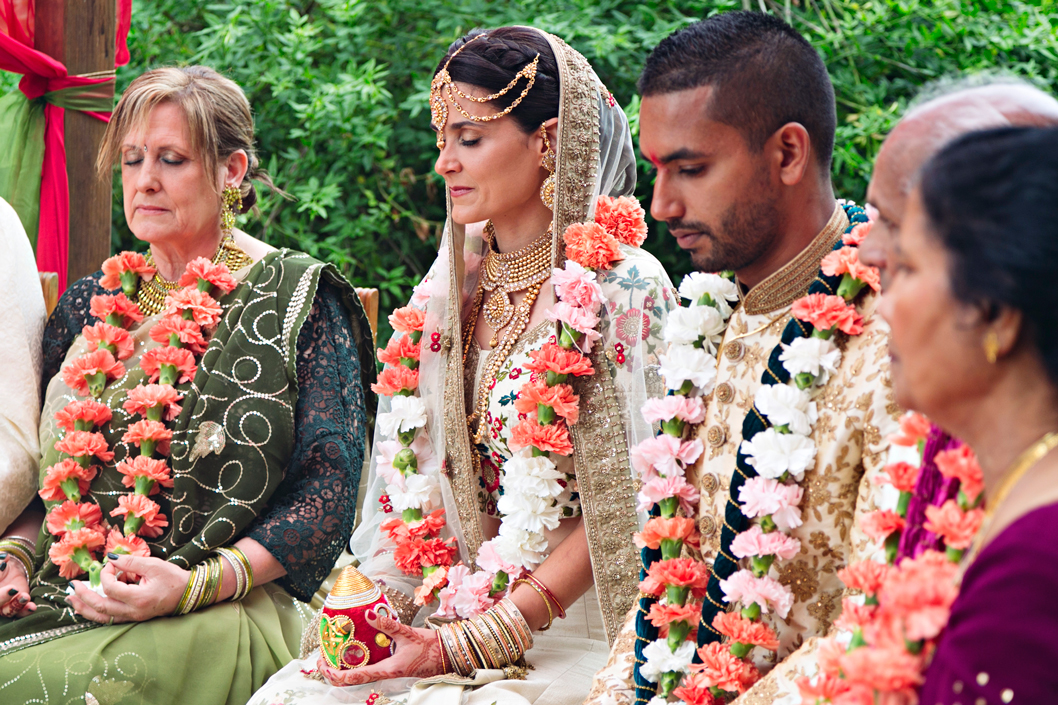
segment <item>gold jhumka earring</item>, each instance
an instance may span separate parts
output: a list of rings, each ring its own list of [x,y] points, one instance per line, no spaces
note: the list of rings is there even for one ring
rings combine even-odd
[[[225,187],[222,193],[222,199],[223,203],[221,217],[221,229],[225,239],[232,237],[231,233],[236,224],[236,214],[242,210],[242,197],[241,192],[237,187],[229,185]]]
[[[991,365],[997,362],[1000,345],[998,336],[995,330],[989,330],[984,339],[983,345],[986,358]]]
[[[432,80],[430,100],[431,121],[437,132],[436,146],[442,150],[445,145],[444,129],[448,119],[448,106],[445,93],[462,117],[475,122],[489,122],[505,116],[520,104],[534,84],[540,56],[539,52],[532,61],[520,70],[506,87],[496,93],[481,97],[467,95],[456,87],[447,69],[453,59],[472,42],[479,39],[487,38],[487,34],[479,34],[468,41],[455,51],[443,67]],[[484,104],[500,98],[513,89],[522,78],[528,81],[520,96],[506,108],[495,115],[485,116],[477,116],[469,113],[456,101],[456,95],[468,101]]]
[[[547,133],[546,126],[542,124],[540,130],[546,147],[546,151],[542,161],[542,165],[549,173],[541,186],[540,195],[542,201],[549,210],[554,210],[554,201],[556,181],[555,174],[557,166],[557,156],[551,146]]]

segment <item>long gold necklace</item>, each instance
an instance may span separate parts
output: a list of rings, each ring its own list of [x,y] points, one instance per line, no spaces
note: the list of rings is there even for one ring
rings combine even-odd
[[[495,232],[490,220],[485,227],[485,238],[489,248],[480,267],[480,277],[471,311],[463,329],[464,343],[463,359],[465,368],[471,346],[475,344],[474,334],[478,317],[482,314],[486,322],[494,331],[487,365],[479,381],[475,403],[475,411],[468,416],[468,424],[475,443],[482,443],[487,429],[484,422],[488,406],[489,391],[494,379],[528,325],[532,307],[545,281],[551,276],[552,227],[527,246],[510,253],[500,253],[494,250]],[[523,301],[516,306],[511,302],[510,295],[525,290]],[[485,292],[490,292],[489,300],[484,302]]]
[[[137,302],[142,312],[147,315],[154,315],[164,310],[166,297],[173,291],[180,288],[180,283],[166,280],[156,273],[149,281],[141,279],[137,296]],[[252,258],[239,248],[231,236],[226,236],[221,242],[211,261],[214,265],[223,263],[232,273],[252,263]],[[156,266],[151,252],[148,248],[145,258],[150,266]]]
[[[1005,472],[993,496],[988,499],[987,507],[978,533],[978,537],[965,564],[969,565],[973,561],[980,549],[987,535],[996,512],[1009,494],[1026,473],[1058,445],[1058,431],[1052,431],[1045,435],[1020,454]]]

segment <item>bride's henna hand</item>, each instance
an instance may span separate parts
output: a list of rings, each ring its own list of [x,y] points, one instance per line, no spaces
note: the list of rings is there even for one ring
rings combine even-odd
[[[393,655],[381,661],[358,669],[342,670],[334,669],[321,656],[318,666],[321,673],[330,684],[337,686],[349,686],[396,678],[425,678],[443,673],[441,653],[436,632],[428,629],[412,628],[386,616],[380,616],[371,610],[366,615],[368,623],[395,640],[395,649]]]

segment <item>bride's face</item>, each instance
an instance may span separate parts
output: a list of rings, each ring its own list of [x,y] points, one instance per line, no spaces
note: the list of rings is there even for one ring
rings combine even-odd
[[[452,103],[446,92],[446,98],[449,102],[448,119],[444,129],[445,144],[435,164],[435,171],[444,178],[452,197],[452,216],[455,223],[464,224],[515,217],[542,206],[539,195],[541,186],[548,173],[541,164],[546,148],[539,129],[527,135],[510,115],[486,122],[468,120]],[[470,101],[456,95],[456,99],[465,112],[475,116],[490,116],[497,112],[491,105]],[[466,94],[476,96],[488,95],[481,88],[457,82],[457,87]],[[556,145],[551,134],[552,149]]]

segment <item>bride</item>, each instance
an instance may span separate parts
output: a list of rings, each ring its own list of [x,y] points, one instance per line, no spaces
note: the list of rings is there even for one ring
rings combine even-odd
[[[404,693],[420,679],[412,694],[455,703],[470,686],[469,702],[582,702],[638,590],[638,553],[627,538],[638,528],[636,494],[628,448],[654,432],[640,411],[647,397],[662,393],[655,357],[661,330],[678,297],[660,263],[639,247],[647,232],[642,210],[630,196],[635,186],[635,158],[626,117],[584,58],[561,40],[528,26],[473,31],[453,44],[434,73],[430,108],[440,153],[434,166],[447,185],[448,220],[437,260],[407,306],[390,317],[398,334],[378,356],[387,366],[375,390],[383,395],[362,524],[351,542],[362,573],[379,584],[401,622],[369,610],[367,620],[394,655],[362,668],[338,670],[319,654],[311,629],[302,656],[274,676],[250,702],[357,702]]]

